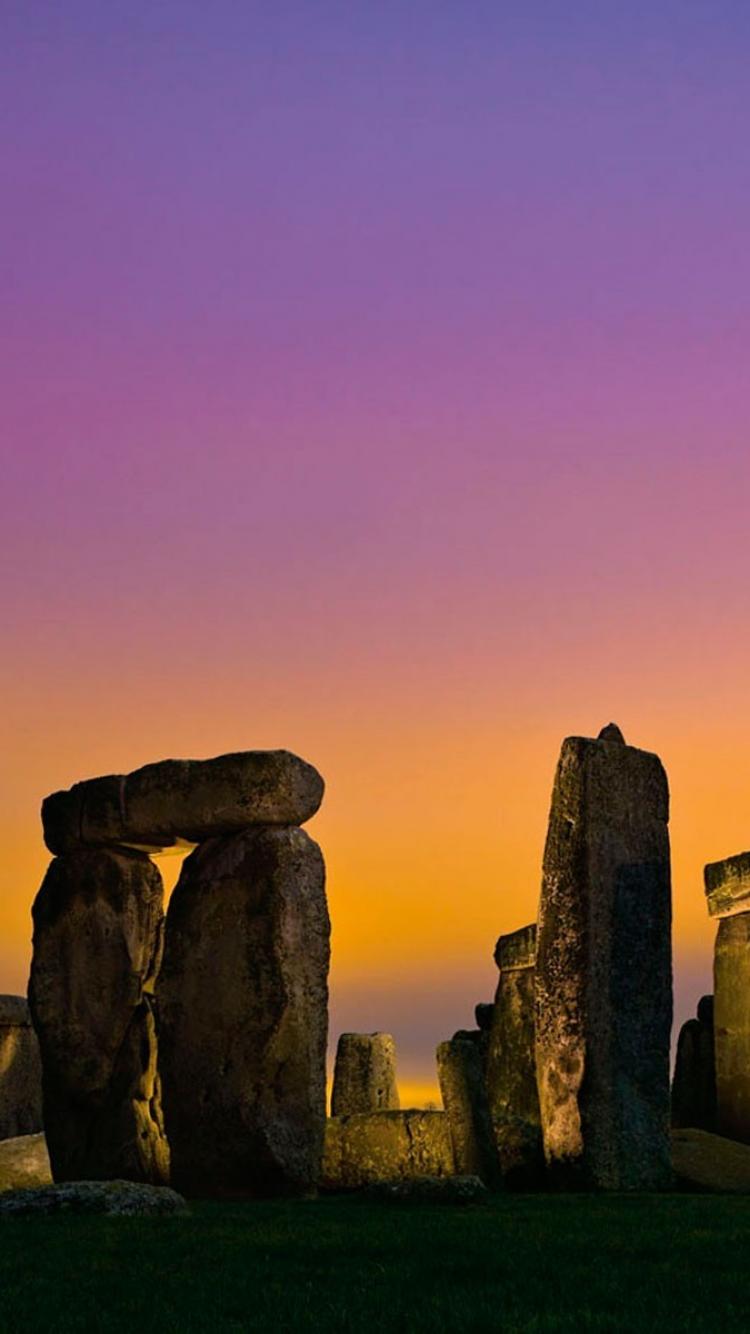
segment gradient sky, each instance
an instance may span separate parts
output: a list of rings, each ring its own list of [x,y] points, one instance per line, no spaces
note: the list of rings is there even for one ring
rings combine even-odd
[[[435,1042],[471,1022],[474,1001],[492,998],[494,938],[534,918],[552,776],[561,739],[617,720],[629,740],[661,754],[672,786],[677,1019],[685,1019],[709,981],[713,933],[702,899],[702,863],[750,846],[749,542],[750,7],[742,0],[521,2],[154,0],[5,0],[0,18],[0,345],[2,684],[0,991],[26,989],[31,904],[46,863],[37,810],[44,793],[99,772],[123,771],[168,755],[205,756],[237,748],[288,746],[317,764],[329,784],[323,809],[310,827],[327,855],[333,923],[332,1030],[386,1028],[395,1034],[406,1098],[430,1096]]]

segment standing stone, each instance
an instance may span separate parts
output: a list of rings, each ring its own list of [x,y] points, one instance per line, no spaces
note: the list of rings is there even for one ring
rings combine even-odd
[[[396,1057],[393,1036],[383,1033],[363,1034],[345,1033],[340,1035],[337,1047],[332,1094],[331,1111],[334,1116],[400,1109],[400,1103],[396,1080]]]
[[[716,1085],[714,1039],[713,995],[701,997],[697,1010],[697,1018],[689,1020],[682,1026],[678,1041],[672,1089],[672,1126],[676,1128],[695,1128],[713,1132],[716,1127]]]
[[[487,1055],[487,1086],[489,1106],[501,1165],[508,1185],[521,1187],[539,1184],[544,1165],[540,1112],[536,1077],[534,1005],[537,924],[532,924],[514,932],[499,937],[494,955],[499,974]]]
[[[546,1160],[557,1174],[604,1189],[656,1189],[669,1184],[671,1174],[669,1136],[669,1045],[672,1014],[671,961],[671,903],[667,779],[657,756],[626,745],[618,728],[611,724],[596,740],[574,737],[564,740],[555,780],[545,852],[538,926],[535,1009],[537,1077]]]
[[[437,1061],[439,1084],[450,1131],[456,1172],[460,1175],[479,1176],[489,1187],[499,1187],[500,1174],[487,1097],[479,1031],[475,1037],[471,1034],[458,1033],[450,1040],[442,1042],[437,1049]]]
[[[195,1195],[230,1196],[309,1192],[316,1184],[324,1145],[329,931],[323,859],[319,847],[299,828],[259,828],[205,842],[186,859],[168,911],[164,960],[157,987],[165,1118],[172,1156],[172,1180],[176,1187]]]
[[[714,958],[714,1023],[717,1113],[716,1129],[718,1134],[750,1144],[750,911],[721,919],[718,928]]]
[[[0,1140],[35,1134],[42,1130],[41,1066],[37,1039],[32,1026],[27,1002],[24,997],[0,994]]]
[[[42,1059],[44,1122],[53,1174],[55,1181],[124,1179],[159,1183],[168,1177],[168,1151],[161,1114],[152,991],[160,960],[163,920],[163,888],[160,873],[147,856],[133,851],[80,850],[52,861],[33,907],[34,932],[29,1001]]]

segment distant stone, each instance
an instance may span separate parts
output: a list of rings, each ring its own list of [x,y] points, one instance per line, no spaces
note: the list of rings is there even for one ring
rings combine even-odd
[[[534,998],[536,948],[536,923],[499,937],[495,951],[495,960],[500,970],[487,1053],[486,1080],[489,1106],[500,1164],[507,1185],[512,1188],[530,1188],[538,1185],[544,1169],[540,1112],[536,1078],[535,1049]]]
[[[186,1215],[189,1211],[185,1200],[172,1189],[123,1180],[106,1181],[81,1181],[12,1191],[0,1196],[0,1217],[7,1218],[53,1215],[77,1215],[84,1214],[118,1216],[173,1216]]]
[[[454,1160],[447,1118],[442,1111],[409,1110],[381,1112],[329,1118],[326,1124],[325,1145],[320,1185],[329,1191],[357,1189],[375,1182],[387,1182],[418,1177],[448,1177],[454,1175]]]
[[[327,982],[330,926],[325,895],[325,868],[319,847],[300,828],[265,828],[205,842],[185,860],[167,915],[164,958],[157,985],[164,1109],[172,1159],[172,1180],[176,1187],[193,1196],[241,1196],[308,1193],[316,1184],[323,1147],[326,1096]]]
[[[716,1086],[716,1129],[720,1135],[750,1144],[750,911],[719,920],[714,956],[714,1031]]]
[[[490,1188],[497,1189],[502,1185],[489,1108],[480,1042],[458,1033],[453,1039],[440,1043],[437,1049],[437,1066],[440,1089],[451,1137],[456,1172],[462,1176],[477,1176]],[[476,1038],[481,1038],[481,1031],[477,1030]]]
[[[625,740],[621,730],[615,723],[610,723],[602,728],[597,739],[621,745],[625,745]]]
[[[716,1084],[713,1015],[713,996],[704,996],[699,1003],[696,1018],[683,1023],[678,1040],[672,1088],[672,1127],[698,1128],[714,1132],[716,1128]]]
[[[490,1002],[480,1002],[475,1007],[475,1018],[477,1026],[481,1032],[486,1033],[491,1031],[494,1011],[494,1003]]]
[[[709,916],[721,918],[750,910],[750,852],[744,852],[720,861],[706,865],[704,871],[704,880]]]
[[[671,901],[667,779],[658,757],[611,739],[569,738],[563,743],[554,785],[544,861],[535,976],[535,1045],[541,1117],[547,1162],[557,1178],[604,1190],[657,1189],[669,1184],[669,1064],[672,1009],[671,944]]]
[[[42,1129],[42,1107],[41,1066],[37,1039],[32,1027],[27,1000],[22,996],[0,995],[0,1142],[9,1138],[32,1135]]]
[[[527,968],[533,968],[536,962],[537,940],[537,929],[536,922],[510,933],[501,935],[496,944],[494,954],[495,963],[500,971]]]
[[[388,1202],[403,1202],[409,1204],[466,1205],[487,1203],[489,1192],[483,1181],[477,1176],[456,1175],[445,1177],[419,1177],[408,1179],[399,1178],[391,1181],[374,1182],[362,1192],[370,1199]]]
[[[112,775],[80,782],[68,790],[52,794],[43,802],[42,817],[45,840],[52,853],[61,853],[81,846],[125,846],[156,852],[180,843],[197,843],[213,837],[229,835],[254,825],[300,825],[316,813],[322,799],[324,785],[320,774],[312,766],[287,750],[238,752],[204,760],[167,760],[145,766],[128,775]]]
[[[334,1116],[399,1109],[400,1103],[396,1080],[396,1056],[393,1036],[383,1033],[363,1034],[345,1033],[340,1035],[337,1047],[331,1102],[331,1111]]]
[[[42,1057],[44,1122],[53,1174],[56,1181],[124,1178],[159,1183],[167,1179],[169,1159],[161,1112],[152,990],[160,959],[163,923],[163,888],[160,873],[148,857],[136,852],[85,849],[53,860],[33,906],[34,936],[28,999]]]
[[[45,1185],[50,1183],[52,1179],[48,1153],[44,1134],[40,1133],[6,1139],[0,1142],[0,1192]]]
[[[750,1194],[750,1146],[696,1128],[682,1128],[672,1130],[672,1158],[677,1186],[692,1191],[704,1191],[733,1194]]]

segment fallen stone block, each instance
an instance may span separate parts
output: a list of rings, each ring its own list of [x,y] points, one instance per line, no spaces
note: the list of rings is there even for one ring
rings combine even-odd
[[[338,1040],[334,1071],[331,1105],[331,1113],[335,1116],[399,1109],[400,1103],[396,1079],[396,1057],[393,1036],[383,1033],[364,1034],[342,1033]]]
[[[416,1177],[446,1177],[454,1175],[454,1159],[446,1115],[439,1111],[406,1110],[381,1112],[329,1118],[326,1124],[325,1145],[320,1184],[326,1190],[352,1190],[380,1181],[404,1180]]]
[[[180,1216],[189,1213],[186,1201],[172,1189],[123,1180],[105,1181],[83,1181],[12,1191],[0,1196],[0,1218],[7,1219],[31,1216],[69,1215],[146,1216]]]
[[[51,1171],[44,1133],[38,1133],[0,1141],[0,1192],[47,1185],[52,1181]]]
[[[41,1066],[38,1042],[32,1026],[27,1000],[22,996],[0,995],[0,1140],[31,1135],[42,1129],[42,1107]]]

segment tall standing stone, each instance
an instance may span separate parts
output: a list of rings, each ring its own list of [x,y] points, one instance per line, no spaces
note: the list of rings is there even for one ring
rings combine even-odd
[[[394,1040],[390,1034],[380,1033],[367,1034],[345,1033],[340,1035],[337,1046],[331,1104],[332,1116],[346,1115],[400,1109],[400,1103],[396,1079],[396,1057]]]
[[[35,1134],[42,1129],[41,1065],[37,1038],[33,1030],[27,1001],[24,997],[12,995],[0,995],[0,1140]]]
[[[52,861],[33,907],[34,932],[29,1001],[42,1059],[44,1121],[53,1175],[57,1181],[120,1178],[157,1183],[167,1179],[168,1153],[161,1114],[152,991],[160,959],[163,919],[163,886],[157,867],[141,852],[101,850],[75,851]]]
[[[535,989],[536,1062],[545,1155],[555,1173],[604,1189],[655,1189],[668,1184],[671,1176],[669,1138],[669,1046],[672,1011],[671,962],[671,906],[667,779],[659,757],[626,745],[618,728],[610,724],[596,740],[574,737],[564,740],[555,779],[545,852],[538,929]]]
[[[705,867],[704,877],[709,915],[720,918],[714,951],[714,1023],[716,1090],[716,1129],[720,1135],[750,1143],[750,853],[744,852]]]
[[[451,1137],[456,1172],[460,1175],[477,1176],[493,1189],[500,1185],[500,1173],[488,1104],[480,1038],[481,1032],[475,1034],[460,1032],[438,1046],[436,1055],[440,1089]]]
[[[672,1126],[676,1128],[695,1128],[713,1132],[716,1127],[716,1086],[714,1032],[714,997],[710,995],[701,998],[697,1008],[697,1017],[684,1023],[679,1034],[672,1087]]]
[[[186,859],[168,911],[164,960],[157,986],[165,1120],[171,1148],[173,1184],[191,1194],[214,1196],[304,1193],[316,1186],[324,1140],[329,932],[323,857],[317,845],[299,828],[259,828],[205,842]]]
[[[532,924],[514,932],[499,936],[494,955],[499,973],[487,1054],[487,1088],[489,1105],[501,1166],[509,1185],[537,1185],[543,1166],[542,1135],[536,1075],[534,1005],[537,924]]]

